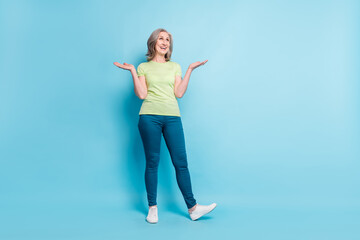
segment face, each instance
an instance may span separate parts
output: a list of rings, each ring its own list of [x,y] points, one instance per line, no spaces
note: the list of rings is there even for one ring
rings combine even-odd
[[[164,32],[160,32],[158,39],[155,46],[155,49],[158,54],[164,55],[169,51],[170,43],[170,37],[168,33]]]

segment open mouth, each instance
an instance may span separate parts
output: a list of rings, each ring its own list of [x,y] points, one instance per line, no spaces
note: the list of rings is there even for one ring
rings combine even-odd
[[[168,48],[166,47],[160,47],[162,50],[166,50]]]

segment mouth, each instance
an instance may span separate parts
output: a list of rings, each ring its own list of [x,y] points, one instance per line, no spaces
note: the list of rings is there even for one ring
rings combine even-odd
[[[165,50],[168,48],[166,47],[160,47],[160,49]]]

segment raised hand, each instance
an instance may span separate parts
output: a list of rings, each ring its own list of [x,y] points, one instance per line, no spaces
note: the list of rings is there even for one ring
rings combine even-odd
[[[126,70],[131,70],[136,68],[131,64],[126,63],[122,64],[118,63],[119,62],[114,62],[113,64],[118,67]]]
[[[198,67],[205,64],[208,60],[206,60],[202,62],[198,61],[194,63],[190,64],[189,68],[192,70],[193,70]]]

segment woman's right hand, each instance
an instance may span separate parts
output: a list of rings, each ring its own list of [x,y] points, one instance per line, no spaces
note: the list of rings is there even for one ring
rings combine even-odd
[[[130,72],[133,68],[135,71],[135,69],[134,65],[126,63],[122,64],[118,63],[119,62],[114,62],[113,64],[118,67],[126,70],[130,70]]]

